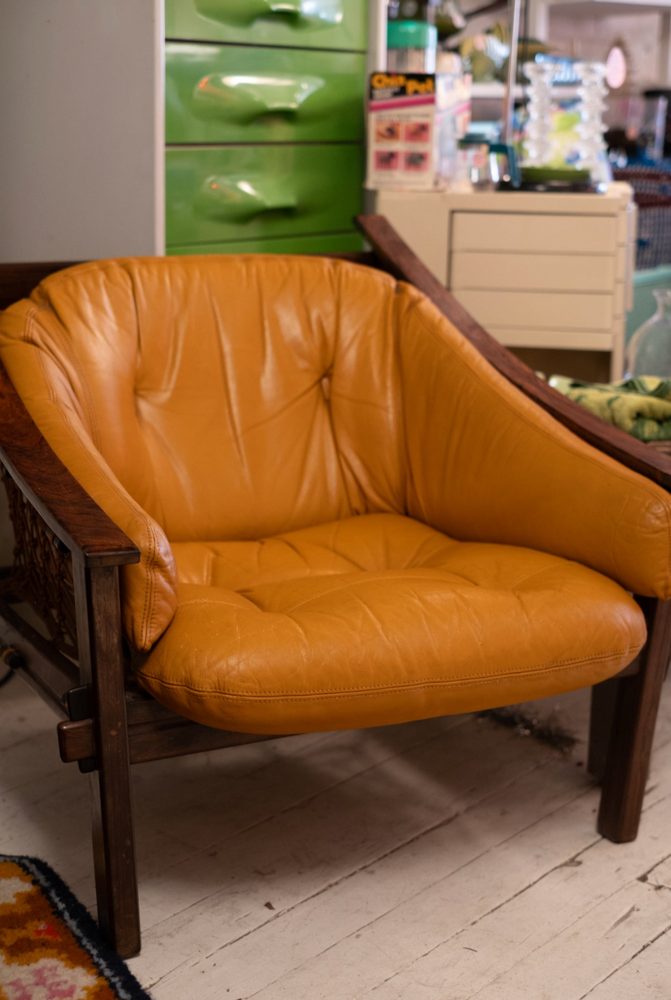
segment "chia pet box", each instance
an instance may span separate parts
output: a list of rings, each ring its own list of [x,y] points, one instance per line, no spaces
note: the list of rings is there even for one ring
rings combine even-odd
[[[371,74],[369,81],[368,108],[367,174],[366,187],[372,189],[425,190],[435,187],[437,156],[435,136],[436,124],[436,90],[434,74],[415,73],[378,72]]]

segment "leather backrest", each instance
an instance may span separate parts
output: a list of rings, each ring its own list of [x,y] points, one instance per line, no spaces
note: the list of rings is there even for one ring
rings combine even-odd
[[[174,610],[175,575],[168,541],[251,539],[369,511],[403,511],[405,491],[399,380],[394,341],[395,281],[384,274],[344,262],[324,259],[254,255],[124,259],[81,265],[46,278],[30,298],[8,309],[0,321],[0,358],[38,425],[64,462],[142,550],[142,563],[125,571],[126,627],[138,647],[147,648],[167,626]]]

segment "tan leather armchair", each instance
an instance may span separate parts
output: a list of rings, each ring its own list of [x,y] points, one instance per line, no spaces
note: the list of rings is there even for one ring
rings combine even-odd
[[[361,221],[377,253],[353,260],[275,256],[155,258],[92,262],[55,273],[0,316],[2,455],[19,542],[17,589],[24,588],[51,627],[52,643],[39,639],[8,605],[1,606],[0,631],[16,666],[70,716],[59,728],[62,757],[98,774],[97,883],[101,921],[122,955],[140,948],[128,763],[293,733],[374,726],[490,708],[607,682],[636,663],[619,699],[599,824],[604,835],[623,841],[636,835],[657,703],[669,649],[668,599],[671,595],[671,464],[556,395],[480,331],[379,218]]]

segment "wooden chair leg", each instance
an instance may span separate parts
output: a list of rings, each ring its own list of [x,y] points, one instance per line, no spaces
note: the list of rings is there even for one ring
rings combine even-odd
[[[637,835],[661,691],[671,651],[671,602],[638,597],[648,625],[648,641],[641,657],[641,669],[638,674],[617,680],[617,694],[597,825],[600,834],[617,843],[632,841]]]
[[[122,652],[119,624],[120,616],[117,567],[98,567],[89,570],[82,567],[75,574],[76,595],[82,606],[82,615],[78,612],[78,633],[82,679],[90,684],[95,736],[97,770],[90,777],[94,857],[99,927],[112,946],[122,958],[129,958],[140,951],[140,928],[134,842],[129,752]]]
[[[94,863],[99,927],[105,937],[121,958],[129,958],[139,953],[141,944],[138,897],[134,852],[134,838],[129,763],[116,760],[102,765],[96,773],[90,775],[90,790]]]
[[[604,777],[618,694],[620,685],[624,679],[617,676],[592,687],[591,692],[591,702],[587,770],[600,783]]]

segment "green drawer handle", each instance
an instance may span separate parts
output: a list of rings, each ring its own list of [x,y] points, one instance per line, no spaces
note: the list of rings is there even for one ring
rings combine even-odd
[[[199,118],[223,120],[230,123],[247,124],[264,115],[278,114],[305,119],[328,116],[330,102],[321,100],[319,114],[310,113],[309,98],[324,87],[326,82],[323,78],[308,75],[292,76],[282,74],[260,73],[255,75],[229,74],[212,74],[203,78],[194,90],[192,101],[194,115]],[[335,98],[341,96],[336,89]]]
[[[225,221],[245,221],[250,220],[263,213],[279,210],[292,210],[298,207],[296,194],[290,187],[290,181],[287,177],[276,179],[265,177],[259,178],[211,175],[204,182],[196,200],[196,209],[202,214],[209,218]]]
[[[315,28],[339,25],[343,19],[343,0],[196,0],[196,8],[200,14],[214,21],[236,27],[249,27],[258,19],[271,16],[288,17],[297,28]]]

